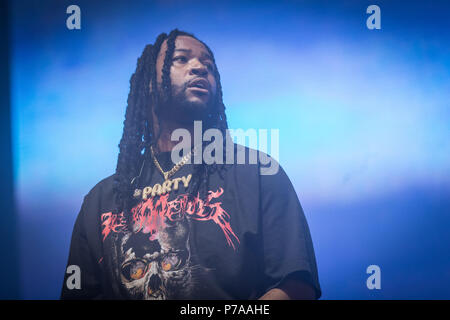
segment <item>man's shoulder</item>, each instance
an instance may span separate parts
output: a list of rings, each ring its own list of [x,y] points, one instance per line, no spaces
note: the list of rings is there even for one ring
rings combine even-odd
[[[265,152],[252,148],[238,144],[234,144],[234,159],[235,161],[233,166],[240,172],[243,173],[242,178],[246,176],[245,172],[249,173],[252,175],[259,175],[263,189],[268,189],[279,188],[280,186],[291,187],[291,181],[277,159]],[[245,154],[245,163],[241,164],[243,158],[242,153]],[[239,149],[242,154],[239,156]]]
[[[268,189],[285,185],[288,179],[285,173],[276,159],[265,152],[252,148],[237,144],[235,144],[233,158],[228,156],[227,163],[224,168],[227,168],[228,176],[239,184],[253,190],[261,189],[264,193]]]
[[[278,164],[274,157],[271,156],[267,153],[263,151],[253,148],[248,147],[244,145],[233,143],[233,148],[226,150],[226,162],[229,162],[233,164],[257,165],[262,166],[267,166],[272,162]],[[243,162],[244,158],[246,160]]]
[[[95,198],[104,199],[108,199],[112,197],[113,193],[114,186],[114,182],[116,175],[115,173],[101,180],[91,188],[86,197],[91,199]]]

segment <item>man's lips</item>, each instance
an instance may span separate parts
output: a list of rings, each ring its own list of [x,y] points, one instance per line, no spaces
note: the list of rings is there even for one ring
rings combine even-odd
[[[189,90],[200,92],[206,94],[210,93],[209,92],[209,90],[197,87],[188,87]]]
[[[188,87],[188,88],[196,91],[205,93],[209,93],[210,89],[210,85],[208,81],[206,79],[202,78],[197,78],[189,82]]]

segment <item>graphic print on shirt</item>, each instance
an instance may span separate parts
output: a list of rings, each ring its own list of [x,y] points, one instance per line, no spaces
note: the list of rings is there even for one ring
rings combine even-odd
[[[220,202],[213,202],[224,193],[221,187],[217,192],[209,191],[205,200],[184,194],[169,202],[168,194],[157,197],[153,197],[140,203],[131,210],[133,231],[128,229],[123,213],[115,214],[108,212],[101,215],[103,241],[112,236],[113,251],[118,256],[114,258],[117,268],[117,273],[120,281],[132,298],[139,299],[180,299],[189,297],[194,290],[198,280],[207,270],[193,261],[189,245],[190,227],[190,220],[204,221],[204,223],[213,222],[218,225],[218,232],[222,231],[224,235],[224,241],[235,250],[239,240],[231,228],[230,216],[222,207]]]

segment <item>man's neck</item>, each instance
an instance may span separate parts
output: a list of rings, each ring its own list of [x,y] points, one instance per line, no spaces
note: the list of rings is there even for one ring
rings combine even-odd
[[[191,139],[193,139],[194,129],[194,123],[191,124],[181,123],[174,121],[161,120],[161,126],[160,130],[161,130],[157,145],[160,152],[170,152],[180,141],[172,141],[171,136],[173,131],[180,128],[188,130],[190,133]],[[193,141],[191,141],[192,146]]]

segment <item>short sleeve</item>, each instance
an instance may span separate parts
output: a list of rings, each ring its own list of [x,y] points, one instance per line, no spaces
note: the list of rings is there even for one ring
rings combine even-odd
[[[311,285],[315,290],[317,300],[321,295],[321,289],[319,283],[315,256],[309,228],[302,208],[296,193],[289,179],[283,169],[280,167],[277,173],[272,175],[260,175],[261,181],[262,238],[263,238],[263,245],[265,284],[265,288],[266,292],[273,288],[277,287],[286,277],[294,276]]]

